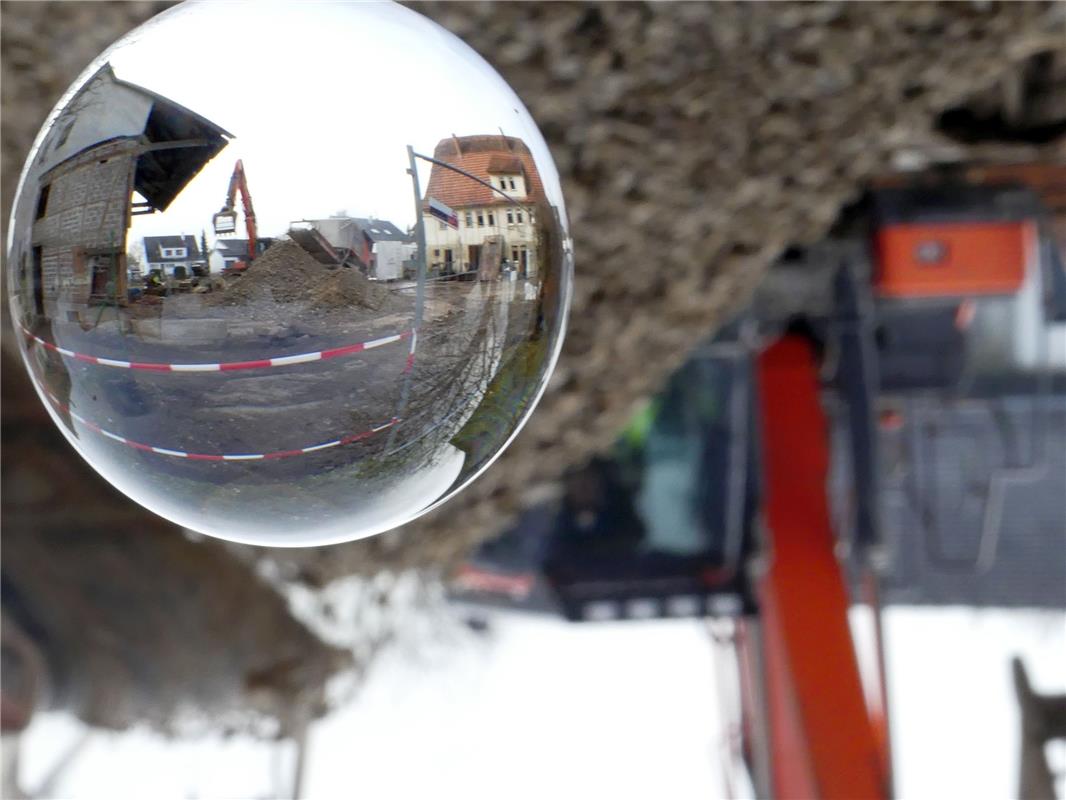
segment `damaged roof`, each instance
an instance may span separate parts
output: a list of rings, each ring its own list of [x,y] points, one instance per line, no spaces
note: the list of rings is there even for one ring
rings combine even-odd
[[[461,137],[450,137],[439,142],[434,151],[434,158],[460,168],[487,182],[493,174],[522,174],[526,179],[528,195],[520,200],[535,201],[544,199],[544,188],[529,148],[521,139],[497,135],[480,135]],[[461,174],[434,163],[424,197],[424,205],[431,197],[455,209],[494,205],[511,205],[503,196]]]
[[[109,63],[105,63],[82,87],[69,103],[38,150],[35,161],[43,175],[65,169],[67,165],[83,162],[102,145],[125,142],[136,148],[137,156],[133,187],[154,210],[164,211],[192,179],[226,146],[233,135],[190,109],[145,88],[119,79]]]
[[[354,223],[362,230],[364,234],[374,242],[383,241],[399,241],[406,242],[413,238],[390,221],[370,218],[353,218]]]
[[[198,260],[202,257],[195,237],[191,235],[168,235],[164,236],[144,236],[144,244],[147,260],[151,263],[155,263],[175,261],[182,262],[193,260]],[[163,257],[162,248],[185,248],[187,254],[183,257]]]

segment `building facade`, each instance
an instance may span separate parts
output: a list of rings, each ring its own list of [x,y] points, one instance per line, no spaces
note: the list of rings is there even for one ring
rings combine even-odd
[[[25,284],[23,297],[32,297],[34,315],[54,315],[59,304],[79,307],[123,297],[127,283],[125,247],[137,156],[136,144],[119,141],[89,147],[44,173],[36,200],[30,247],[20,255],[20,278]]]
[[[46,318],[67,320],[97,318],[81,313],[98,304],[126,304],[128,284],[126,248],[131,216],[163,211],[212,157],[227,145],[228,133],[195,113],[145,89],[118,79],[107,63],[89,79],[67,105],[34,152],[25,177],[25,190],[19,199],[13,216],[14,242],[11,259],[17,264],[22,297],[28,300],[20,310],[27,325]]]
[[[148,272],[156,271],[166,277],[179,280],[191,277],[195,268],[205,268],[206,264],[195,237],[191,235],[178,235],[174,236],[144,237],[144,246]]]
[[[374,278],[393,278],[393,274],[379,275],[377,268],[377,254],[379,245],[386,243],[410,244],[413,237],[390,221],[377,219],[352,217],[342,213],[325,219],[303,220],[301,224],[312,225],[337,253],[337,257],[344,263],[357,265],[367,276]]]
[[[434,152],[434,158],[462,169],[493,187],[487,186],[437,164],[433,165],[423,199],[423,224],[425,230],[428,268],[436,274],[457,274],[478,272],[482,277],[495,277],[501,268],[513,269],[520,278],[536,278],[538,253],[537,206],[544,203],[544,189],[530,150],[520,139],[498,135],[450,137],[439,142]],[[447,206],[455,212],[457,228],[430,212],[430,199]]]

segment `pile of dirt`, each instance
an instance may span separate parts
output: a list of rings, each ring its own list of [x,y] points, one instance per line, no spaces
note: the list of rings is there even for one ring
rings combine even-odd
[[[317,261],[298,244],[290,239],[277,242],[256,259],[240,276],[227,280],[224,288],[205,296],[208,305],[245,305],[260,295],[266,290],[275,303],[295,303],[315,311],[361,307],[377,311],[385,308],[389,299],[388,289],[371,281],[354,269],[328,266]]]

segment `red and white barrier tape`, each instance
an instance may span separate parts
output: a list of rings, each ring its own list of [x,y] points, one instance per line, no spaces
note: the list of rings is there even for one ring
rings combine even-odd
[[[405,373],[409,372],[413,369],[415,361],[415,356],[417,344],[417,329],[411,330],[411,341],[404,371]]]
[[[400,418],[393,418],[388,422],[359,433],[347,435],[334,440],[301,448],[261,453],[227,454],[203,454],[152,446],[120,436],[103,428],[78,414],[52,394],[45,392],[56,407],[66,412],[74,419],[94,432],[138,450],[173,457],[204,461],[239,461],[272,460],[293,457],[349,444],[364,440],[379,432],[392,427],[400,422]]]
[[[413,357],[415,330],[407,330],[397,334],[341,347],[307,353],[254,360],[216,363],[186,364],[148,362],[135,362],[92,356],[62,348],[39,337],[22,327],[23,332],[37,343],[66,357],[80,361],[109,367],[160,372],[219,372],[287,366],[346,356],[394,343],[412,337],[411,355],[407,358],[410,362]]]

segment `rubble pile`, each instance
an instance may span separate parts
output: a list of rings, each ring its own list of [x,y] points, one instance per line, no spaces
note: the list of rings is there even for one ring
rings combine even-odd
[[[289,304],[295,303],[316,311],[360,307],[381,311],[388,300],[388,289],[372,282],[355,269],[322,265],[293,240],[280,240],[263,253],[238,276],[226,281],[223,291],[211,293],[207,302],[212,305],[244,305],[266,290],[275,303]]]

